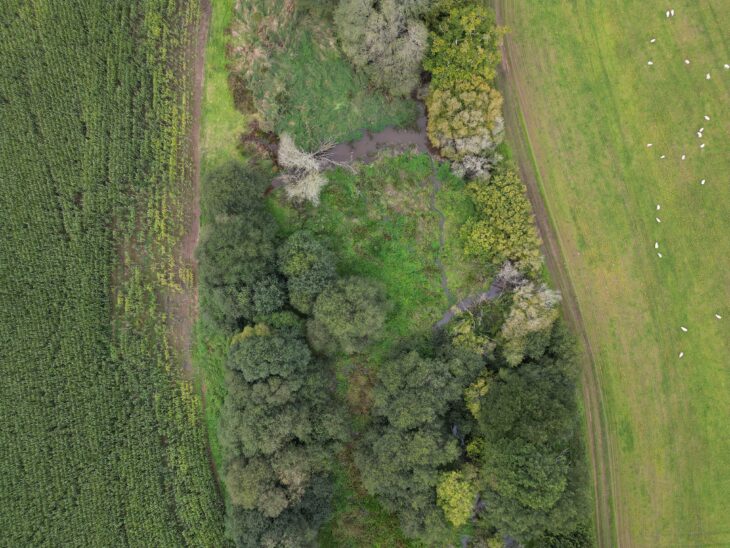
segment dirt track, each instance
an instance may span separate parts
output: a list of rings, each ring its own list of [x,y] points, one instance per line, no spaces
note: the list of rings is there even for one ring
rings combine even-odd
[[[596,533],[598,546],[607,547],[629,545],[630,541],[627,531],[622,529],[620,503],[615,482],[616,474],[606,430],[601,391],[590,341],[583,325],[580,308],[564,260],[559,238],[552,224],[540,190],[539,152],[532,148],[529,137],[531,113],[524,91],[525,85],[518,74],[520,63],[519,53],[507,34],[504,41],[502,66],[499,72],[500,87],[505,96],[504,113],[508,138],[516,156],[522,177],[526,184],[528,197],[532,205],[539,231],[543,241],[543,251],[548,269],[555,283],[562,292],[564,317],[582,344],[582,391],[586,421],[587,443],[592,469],[596,506],[595,511]],[[494,0],[498,23],[504,25],[504,0]]]

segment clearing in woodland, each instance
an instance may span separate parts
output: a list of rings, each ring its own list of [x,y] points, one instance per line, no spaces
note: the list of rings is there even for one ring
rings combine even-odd
[[[572,281],[600,383],[608,444],[603,450],[612,482],[613,520],[599,525],[599,537],[605,544],[626,546],[723,545],[730,543],[728,524],[730,481],[730,400],[728,358],[730,351],[730,237],[730,188],[727,184],[730,111],[730,53],[730,14],[721,0],[676,2],[674,16],[666,17],[664,4],[634,0],[566,3],[507,0],[497,2],[504,22],[510,29],[505,67],[509,87],[508,105],[520,107],[509,128],[525,135],[528,145],[520,160],[534,168],[557,236],[564,266]]]

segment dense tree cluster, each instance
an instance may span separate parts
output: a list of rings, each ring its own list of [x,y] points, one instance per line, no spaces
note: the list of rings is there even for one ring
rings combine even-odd
[[[403,530],[410,536],[426,538],[433,542],[444,534],[445,525],[444,516],[436,502],[436,487],[441,472],[458,460],[462,452],[459,442],[446,418],[450,411],[461,403],[463,387],[468,384],[480,366],[477,360],[466,361],[455,358],[426,358],[412,350],[383,365],[378,383],[374,389],[373,424],[365,436],[356,455],[356,462],[361,472],[363,484],[370,493],[379,496],[385,506],[399,516]]]
[[[330,511],[331,480],[329,473],[334,452],[345,437],[343,418],[333,394],[327,368],[312,354],[305,338],[306,317],[320,293],[336,281],[336,273],[333,254],[309,232],[297,232],[283,240],[261,197],[262,180],[257,170],[235,163],[211,174],[206,182],[209,188],[202,211],[211,219],[200,247],[202,307],[210,321],[224,332],[233,335],[226,362],[227,394],[220,417],[219,438],[223,456],[223,473],[228,493],[227,532],[238,546],[299,546],[312,542]]]
[[[342,49],[353,65],[364,72],[375,86],[397,96],[407,95],[416,88],[420,81],[421,62],[427,47],[427,30],[423,22],[416,17],[427,10],[429,2],[422,0],[410,0],[403,2],[396,0],[341,0],[335,14],[335,24]]]
[[[546,351],[538,360],[524,362],[516,371],[504,375],[493,383],[484,399],[479,418],[479,424],[483,442],[480,449],[483,496],[485,507],[483,519],[503,533],[525,542],[536,539],[547,532],[568,535],[586,525],[583,512],[586,502],[584,469],[575,396],[575,362],[573,342],[563,325],[559,323],[552,329]]]
[[[479,159],[492,155],[503,136],[503,122],[501,114],[502,96],[493,86],[497,65],[500,59],[500,47],[503,30],[496,26],[494,13],[484,1],[450,0],[441,0],[436,2],[428,17],[431,28],[429,35],[429,51],[423,67],[431,73],[430,89],[426,100],[429,113],[428,132],[432,144],[440,150],[442,155],[459,163],[464,162],[469,165],[468,171],[482,175],[488,171],[488,163]]]
[[[226,485],[231,501],[228,518],[228,529],[238,546],[284,545],[296,546],[313,540],[320,525],[328,515],[331,484],[328,473],[337,443],[345,438],[342,417],[332,403],[325,370],[312,356],[304,339],[296,334],[270,330],[261,323],[254,328],[247,328],[232,344],[227,361],[227,378],[228,392],[222,412],[219,436],[225,457],[224,470]]]

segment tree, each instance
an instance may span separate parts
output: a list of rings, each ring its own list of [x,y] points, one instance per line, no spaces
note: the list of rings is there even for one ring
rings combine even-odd
[[[380,285],[368,279],[359,277],[349,277],[338,281],[323,290],[317,298],[313,308],[313,317],[308,324],[308,338],[313,347],[321,352],[332,353],[339,350],[347,354],[363,351],[367,346],[380,337],[389,306],[384,290]]]
[[[219,427],[219,438],[224,459],[223,474],[231,501],[227,523],[228,532],[238,546],[297,546],[306,539],[313,539],[319,526],[327,515],[331,480],[328,476],[334,453],[345,436],[342,414],[330,391],[324,371],[314,361],[304,340],[289,330],[281,332],[262,325],[247,327],[233,339],[226,364],[227,395],[222,409]]]
[[[204,184],[205,188],[201,202],[202,215],[213,220],[219,216],[230,217],[259,212],[262,208],[261,197],[269,183],[268,177],[260,170],[237,161],[230,161],[215,169],[205,176]]]
[[[541,266],[540,243],[534,223],[530,204],[524,193],[524,186],[517,173],[512,169],[507,167],[494,174],[488,182],[477,180],[466,186],[476,208],[476,217],[466,222],[462,229],[462,234],[465,240],[465,254],[482,259],[492,264],[499,264],[510,259],[519,269],[537,273]]]
[[[427,19],[431,27],[429,35],[429,52],[423,67],[431,73],[430,89],[426,101],[429,115],[428,132],[430,141],[445,157],[457,162],[457,169],[465,176],[487,176],[491,167],[490,163],[482,159],[493,156],[497,145],[502,141],[504,124],[501,113],[502,95],[492,86],[500,58],[500,46],[504,30],[496,26],[495,14],[483,1],[449,0],[437,0]]]
[[[396,0],[341,0],[334,16],[336,29],[343,51],[355,67],[363,71],[374,85],[395,96],[406,96],[419,84],[421,62],[427,47],[427,31],[425,25],[413,16],[425,10],[425,2],[411,0],[404,5]]]
[[[426,99],[428,110],[428,135],[432,144],[439,149],[441,154],[448,159],[455,160],[491,155],[503,139],[504,125],[501,110],[503,100],[500,92],[486,84],[482,84],[474,89],[466,91],[458,91],[451,88],[442,89],[434,86]]]
[[[484,91],[484,85],[490,85],[494,81],[497,66],[501,59],[500,50],[504,29],[497,27],[495,14],[483,0],[437,0],[427,19],[431,28],[429,35],[429,51],[424,63],[424,68],[432,74],[431,84],[434,89],[459,91]]]
[[[322,244],[309,231],[300,231],[291,235],[280,249],[278,253],[278,263],[279,271],[286,276],[290,303],[297,310],[306,314],[310,314],[316,297],[329,285],[336,279],[335,259],[334,254]]]
[[[466,524],[473,512],[477,497],[477,488],[474,482],[474,479],[468,471],[450,471],[442,474],[436,489],[438,503],[444,512],[447,518],[454,526],[459,527]]]
[[[459,443],[447,421],[447,416],[452,407],[460,405],[463,388],[468,385],[481,367],[480,362],[424,358],[415,352],[409,352],[382,366],[379,380],[374,389],[372,413],[374,420],[371,428],[364,437],[355,454],[355,461],[361,473],[363,484],[369,493],[380,497],[385,507],[398,515],[404,532],[411,537],[428,538],[430,542],[437,542],[446,529],[442,513],[436,503],[436,488],[442,470],[456,461],[461,454]]]
[[[250,321],[257,314],[282,302],[282,294],[274,295],[276,284],[273,280],[276,254],[278,228],[270,214],[266,211],[253,209],[244,216],[221,216],[207,227],[197,253],[200,265],[201,290],[204,314],[216,325],[228,331],[236,328],[241,321]]]
[[[520,368],[503,375],[492,383],[482,406],[479,423],[483,441],[481,453],[483,499],[486,507],[484,519],[503,533],[525,543],[547,531],[558,533],[571,532],[584,519],[585,489],[585,474],[575,399],[575,380],[576,372],[574,348],[564,327],[558,323],[552,330],[550,344],[538,363],[523,364]]]
[[[327,183],[327,179],[321,172],[329,163],[319,156],[329,147],[326,145],[316,152],[306,152],[298,148],[289,134],[283,133],[280,137],[277,159],[280,166],[285,169],[285,173],[278,178],[285,182],[284,190],[288,198],[294,202],[308,201],[315,205],[319,205],[319,196],[322,189]]]
[[[502,352],[508,364],[514,367],[522,362],[525,355],[533,359],[539,359],[550,341],[550,330],[559,314],[560,293],[550,289],[544,284],[538,286],[533,282],[528,282],[516,288],[513,294],[513,300],[509,315],[501,328]]]

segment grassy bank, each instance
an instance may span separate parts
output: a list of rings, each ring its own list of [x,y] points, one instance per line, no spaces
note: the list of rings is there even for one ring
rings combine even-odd
[[[607,413],[608,453],[612,457],[617,540],[626,545],[724,544],[730,541],[724,522],[727,511],[728,426],[722,418],[728,415],[728,326],[714,315],[727,316],[730,281],[723,262],[729,250],[727,206],[730,194],[723,182],[730,167],[726,153],[730,72],[722,68],[728,57],[728,43],[720,38],[730,21],[718,2],[686,3],[675,7],[677,17],[666,19],[661,5],[626,1],[599,5],[581,2],[576,6],[548,5],[537,7],[519,0],[504,1],[504,21],[512,29],[513,63],[507,68],[520,86],[520,100],[547,203],[576,293],[595,359]],[[704,126],[702,140],[694,133]]]

